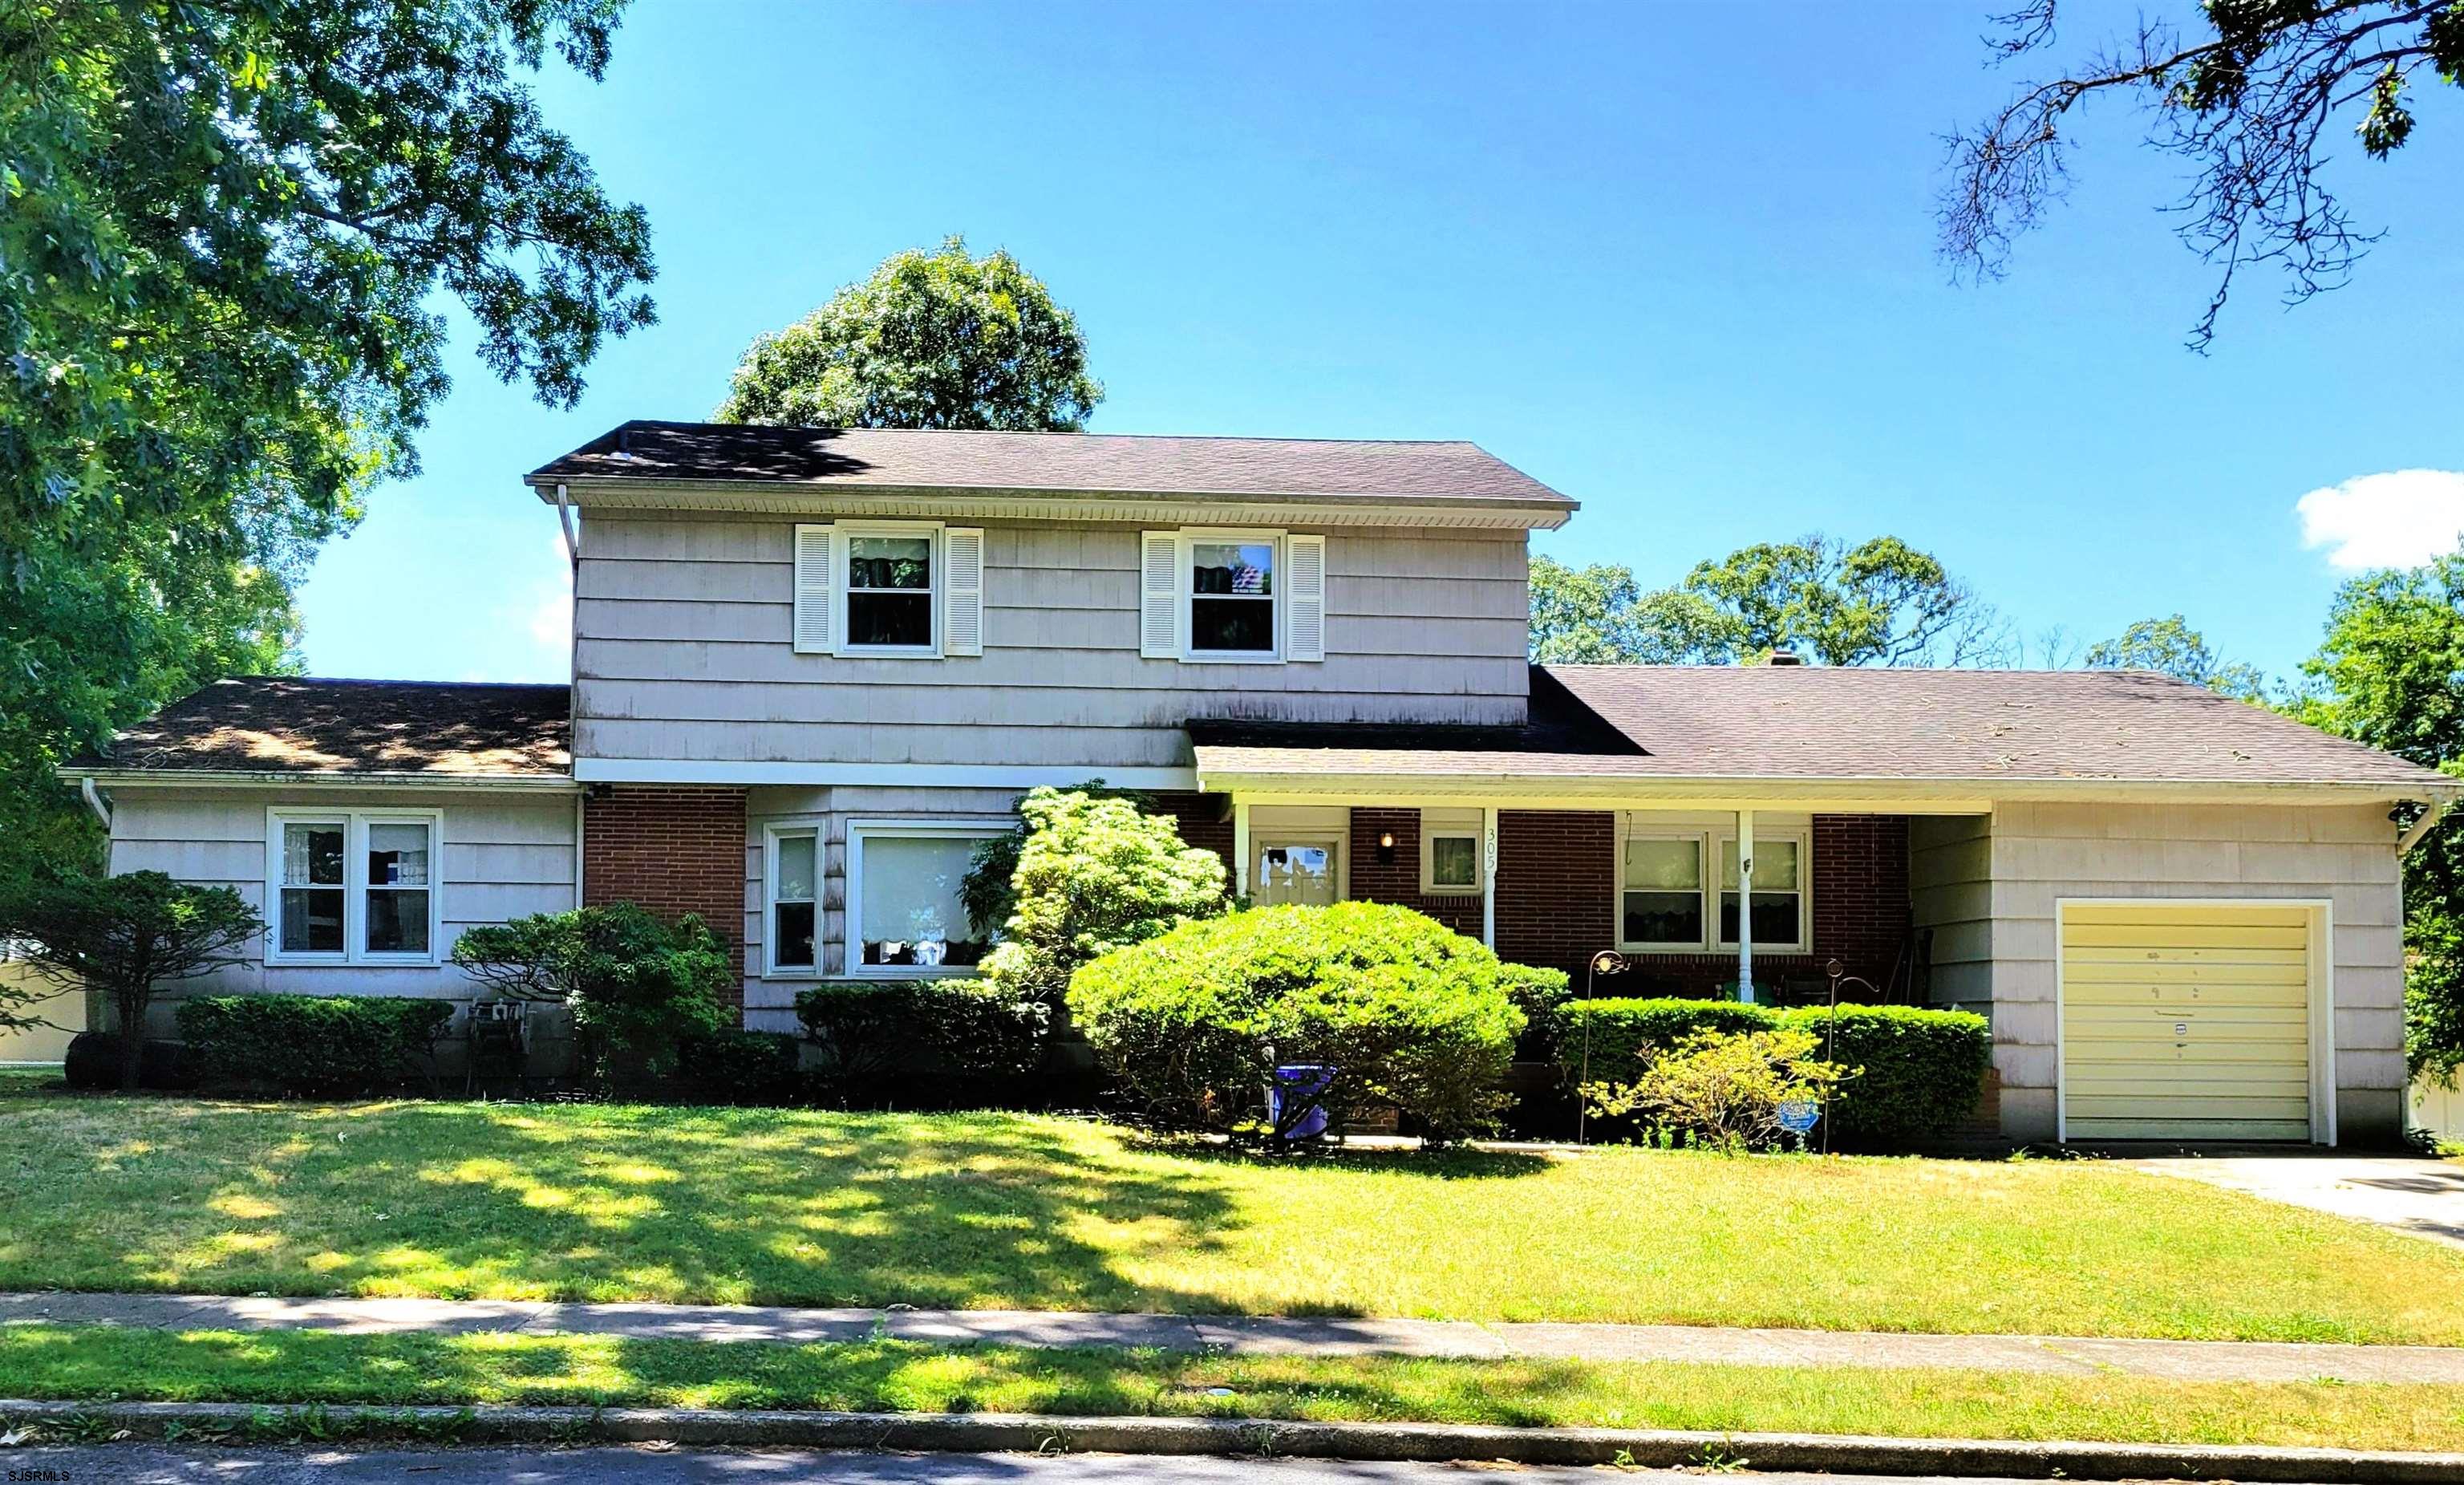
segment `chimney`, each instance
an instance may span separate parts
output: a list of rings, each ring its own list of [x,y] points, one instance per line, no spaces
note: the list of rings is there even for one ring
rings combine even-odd
[[[1765,663],[1776,667],[1802,667],[1805,663],[1804,658],[1792,649],[1783,648],[1772,651]]]

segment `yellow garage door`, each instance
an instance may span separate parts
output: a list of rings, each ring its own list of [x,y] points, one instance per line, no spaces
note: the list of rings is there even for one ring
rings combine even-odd
[[[2310,1035],[2312,910],[2304,906],[2145,904],[2065,904],[2060,921],[2065,1133],[2069,1139],[2310,1140]]]

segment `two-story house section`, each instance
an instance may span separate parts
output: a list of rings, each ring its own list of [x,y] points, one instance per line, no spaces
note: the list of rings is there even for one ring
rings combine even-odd
[[[1259,902],[1403,901],[1522,962],[1569,969],[1579,991],[1818,998],[1838,972],[1854,997],[1972,1007],[1994,1022],[1993,1116],[2012,1138],[2387,1140],[2402,1120],[2400,863],[2459,789],[2455,780],[2150,674],[1529,665],[1527,543],[1575,516],[1574,502],[1470,444],[627,424],[536,470],[526,483],[564,532],[575,565],[573,684],[567,689],[242,677],[206,688],[61,771],[110,822],[113,863],[235,885],[267,912],[264,951],[214,987],[471,996],[443,953],[463,925],[590,901],[701,913],[739,954],[745,1024],[792,1031],[795,995],[827,979],[972,974],[999,926],[969,922],[957,891],[977,844],[1009,826],[1023,789],[1096,780],[1140,789]],[[1587,969],[1607,949],[1625,967],[1596,983]]]

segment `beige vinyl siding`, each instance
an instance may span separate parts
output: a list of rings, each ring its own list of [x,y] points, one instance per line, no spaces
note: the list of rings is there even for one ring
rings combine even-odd
[[[564,794],[515,794],[493,797],[480,790],[358,789],[278,790],[126,788],[115,792],[110,862],[113,872],[158,870],[184,880],[232,888],[262,913],[265,908],[267,809],[432,808],[442,810],[441,912],[444,922],[439,957],[466,926],[571,908],[575,901],[575,801]],[[247,949],[250,962],[188,983],[194,993],[254,992],[468,997],[471,983],[451,965],[264,965],[260,942]]]
[[[899,660],[801,655],[791,650],[792,521],[587,517],[577,586],[577,754],[589,758],[1146,766],[1188,764],[1180,724],[1195,715],[1315,720],[1520,721],[1526,707],[1527,557],[1522,535],[1364,531],[1329,533],[1327,658],[1306,665],[1184,664],[1139,655],[1136,527],[1091,524],[987,525],[982,656]]]
[[[1911,922],[1920,933],[1930,931],[1930,999],[1933,1004],[1991,1015],[1991,822],[1988,816],[1916,816],[1909,818]]]
[[[849,822],[859,820],[919,822],[957,820],[1008,821],[1013,815],[1020,791],[972,788],[828,787],[763,787],[748,789],[744,915],[745,1026],[754,1031],[794,1031],[800,1029],[793,1010],[797,994],[820,979],[843,976],[846,966],[846,894]],[[768,923],[764,876],[766,828],[777,823],[817,826],[822,878],[818,891],[818,973],[765,974]]]
[[[1997,807],[1991,825],[1994,1054],[2006,1134],[2024,1139],[2053,1138],[2057,1070],[2056,904],[2062,899],[2206,898],[2266,903],[2269,899],[2326,902],[2332,925],[2327,951],[2340,1140],[2348,1144],[2389,1139],[2401,1123],[2403,1096],[2401,898],[2393,833],[2385,807],[2078,805],[2032,803]]]

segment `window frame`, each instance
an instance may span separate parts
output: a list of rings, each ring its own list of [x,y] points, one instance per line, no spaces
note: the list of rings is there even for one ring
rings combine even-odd
[[[855,979],[924,979],[979,975],[981,965],[869,965],[862,963],[862,931],[864,855],[866,843],[876,838],[916,838],[959,839],[976,842],[1003,836],[1016,827],[1015,817],[947,817],[938,819],[872,818],[850,820],[846,828],[846,859],[842,917],[842,977]]]
[[[1178,531],[1176,598],[1181,662],[1203,664],[1285,664],[1288,648],[1287,531],[1279,529],[1214,527],[1181,527]],[[1199,650],[1195,644],[1195,601],[1194,546],[1202,543],[1267,544],[1272,550],[1270,576],[1273,590],[1265,600],[1270,610],[1274,645],[1267,651]]]
[[[1456,811],[1423,809],[1419,818],[1420,892],[1423,896],[1443,897],[1480,896],[1485,892],[1486,873],[1485,822],[1479,810]],[[1473,877],[1469,885],[1438,883],[1435,877],[1435,843],[1440,839],[1467,838],[1472,846]]]
[[[947,523],[935,521],[841,521],[835,523],[831,545],[833,596],[834,654],[847,658],[942,658],[947,630],[945,611],[947,578],[944,535]],[[932,638],[923,646],[859,645],[851,640],[851,607],[856,588],[851,581],[852,544],[862,538],[926,538],[928,542],[928,586],[925,590]],[[912,589],[864,589],[869,592],[915,591]]]
[[[1621,818],[1615,840],[1614,909],[1619,950],[1629,954],[1661,955],[1717,955],[1736,952],[1739,943],[1720,938],[1725,850],[1739,838],[1732,826],[1627,824]],[[1638,942],[1624,939],[1627,843],[1632,840],[1681,840],[1696,842],[1702,867],[1699,884],[1703,936],[1701,942]],[[1813,953],[1813,834],[1810,823],[1755,829],[1757,848],[1773,841],[1789,841],[1797,847],[1798,879],[1792,890],[1798,898],[1798,934],[1791,942],[1754,942],[1756,954],[1805,955]],[[1750,902],[1741,901],[1741,918],[1750,911]]]
[[[433,967],[445,961],[443,898],[446,882],[442,808],[380,808],[324,809],[302,806],[272,806],[267,808],[263,963],[270,967],[351,965],[373,967]],[[340,825],[343,831],[343,948],[340,951],[286,951],[281,948],[284,833],[289,825]],[[423,825],[427,828],[429,880],[424,889],[428,899],[428,948],[423,951],[379,951],[366,948],[368,875],[366,854],[370,825]]]
[[[763,823],[762,912],[763,979],[816,980],[823,976],[827,944],[825,898],[827,837],[822,821],[811,819],[782,819]],[[779,849],[781,838],[812,838],[815,852],[812,888],[814,912],[813,959],[809,964],[783,964],[778,959],[777,913],[781,901],[777,894],[780,880]]]

